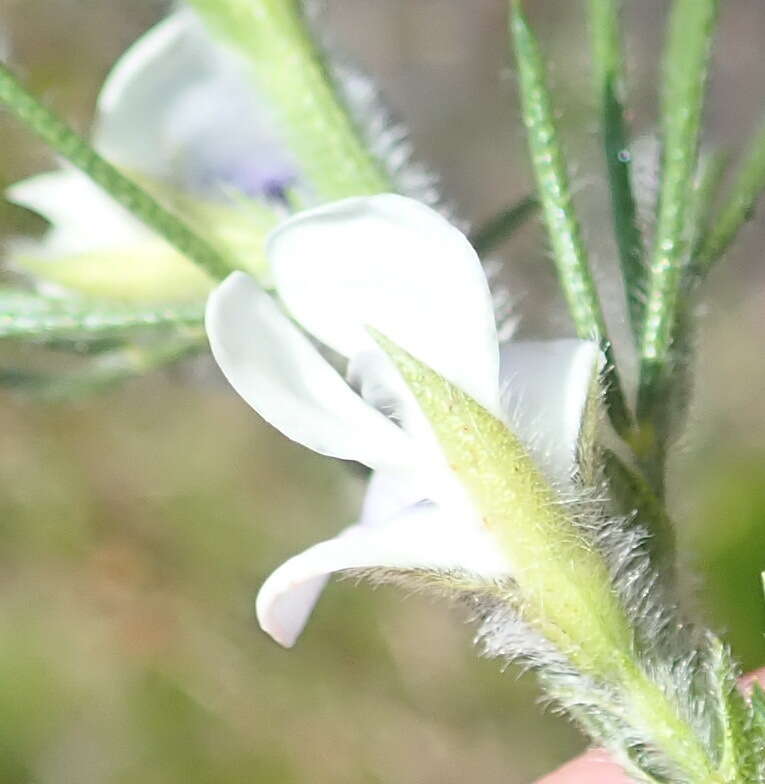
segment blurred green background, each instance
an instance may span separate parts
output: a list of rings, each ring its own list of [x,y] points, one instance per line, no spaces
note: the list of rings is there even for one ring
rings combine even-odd
[[[475,656],[462,613],[424,598],[344,583],[331,585],[297,648],[285,653],[262,634],[253,620],[253,596],[264,576],[287,556],[351,522],[361,496],[363,477],[344,465],[311,455],[264,426],[201,360],[74,405],[41,405],[0,392],[0,782],[49,784],[185,784],[294,783],[505,784],[528,781],[582,748],[583,740],[562,720],[541,714],[533,681]],[[765,618],[759,574],[765,566],[765,271],[765,224],[759,214],[705,288],[701,311],[696,391],[689,433],[674,451],[671,495],[682,543],[688,600],[730,640],[747,668],[765,662]],[[526,192],[530,182],[504,34],[504,2],[497,0],[330,0],[326,17],[337,45],[377,78],[395,110],[410,125],[420,156],[443,174],[444,189],[467,218],[479,222]],[[146,0],[0,0],[0,42],[36,89],[81,129],[87,128],[98,86],[118,53],[164,12],[163,4]],[[554,75],[581,203],[614,331],[619,335],[621,294],[612,274],[613,255],[589,80],[583,0],[538,0],[527,5],[555,64]],[[708,118],[708,143],[738,148],[765,107],[765,7],[760,0],[724,2]],[[529,225],[506,249],[506,273],[523,336],[569,334],[540,228]],[[664,0],[626,0],[635,132],[647,138],[653,129]],[[49,154],[0,113],[0,186],[51,165]],[[19,209],[0,203],[0,236],[40,230],[41,222]],[[34,350],[0,347],[17,362],[34,362]]]

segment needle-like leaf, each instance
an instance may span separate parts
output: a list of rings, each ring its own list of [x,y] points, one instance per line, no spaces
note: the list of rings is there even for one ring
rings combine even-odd
[[[600,109],[603,140],[608,176],[614,227],[631,322],[636,338],[641,320],[645,289],[645,270],[643,262],[643,242],[637,216],[637,208],[631,180],[630,169],[632,158],[629,148],[628,131],[624,106],[624,63],[619,25],[620,19],[620,3],[616,0],[589,0],[590,23],[592,36],[595,79]]]
[[[11,388],[27,397],[50,402],[67,402],[108,390],[126,381],[174,363],[204,350],[206,343],[202,335],[198,333],[149,345],[130,345],[105,352],[89,359],[82,369],[60,374],[46,374],[0,368],[0,384]]]
[[[641,371],[638,411],[639,418],[649,417],[652,408],[664,397],[663,369],[671,355],[683,274],[690,253],[688,220],[693,182],[697,168],[700,130],[712,37],[718,10],[718,0],[675,0],[671,10],[665,56],[661,117],[663,160],[655,245],[648,271],[647,298],[640,343]]]
[[[629,430],[631,419],[619,380],[612,347],[607,335],[605,321],[583,241],[579,222],[574,208],[566,161],[556,125],[551,95],[547,86],[544,64],[538,43],[523,13],[519,1],[511,4],[511,36],[517,62],[522,109],[537,187],[559,277],[577,333],[580,337],[599,340],[608,359],[606,400],[612,421],[619,432],[624,433]]]
[[[746,221],[751,216],[757,201],[765,188],[765,120],[755,135],[746,154],[740,164],[736,179],[718,217],[713,222],[709,231],[703,239],[694,260],[694,266],[699,276],[703,277],[709,270],[725,253]]]
[[[540,206],[538,200],[532,196],[526,196],[510,207],[494,216],[476,229],[470,236],[470,241],[480,257],[492,252],[505,242],[531,217],[536,213]]]
[[[154,305],[145,307],[120,305],[75,299],[55,299],[16,289],[0,289],[0,338],[22,338],[48,341],[83,336],[91,338],[149,328],[201,325],[204,317],[204,303],[172,304],[165,306]]]

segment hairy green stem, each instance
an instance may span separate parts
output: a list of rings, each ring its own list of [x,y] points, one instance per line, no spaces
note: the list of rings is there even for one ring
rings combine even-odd
[[[511,2],[511,36],[517,61],[523,115],[537,187],[560,280],[577,333],[581,338],[599,340],[607,359],[606,380],[606,401],[611,419],[618,432],[625,434],[631,429],[631,419],[620,383],[612,346],[607,335],[606,325],[574,206],[566,161],[556,125],[551,97],[546,82],[545,69],[538,43],[522,12],[519,2]]]
[[[35,97],[29,91],[5,65],[0,64],[0,100],[18,119],[58,153],[86,174],[115,200],[167,241],[182,254],[198,265],[214,279],[222,279],[231,271],[232,265],[204,239],[191,230],[180,218],[166,209],[151,195],[98,154],[89,143]]]
[[[655,245],[648,273],[647,301],[642,328],[640,346],[641,369],[638,402],[638,415],[641,420],[650,417],[652,409],[661,403],[671,381],[664,377],[667,362],[671,355],[681,284],[689,253],[689,195],[692,191],[697,166],[700,130],[712,37],[718,10],[718,0],[675,0],[671,11],[665,57],[661,123],[663,148],[662,182],[659,200]]]

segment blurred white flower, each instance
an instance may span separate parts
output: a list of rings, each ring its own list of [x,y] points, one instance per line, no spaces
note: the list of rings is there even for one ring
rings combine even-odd
[[[181,202],[176,207],[200,210],[186,217],[202,223],[205,231],[218,231],[217,240],[230,245],[244,244],[245,250],[273,224],[272,206],[282,207],[286,190],[299,182],[298,171],[287,149],[281,144],[267,105],[261,100],[247,66],[234,51],[216,42],[191,11],[176,11],[145,34],[124,53],[110,73],[99,96],[92,140],[94,147],[109,160],[150,186],[158,187]],[[12,249],[11,260],[57,282],[98,295],[118,294],[130,298],[132,284],[141,289],[135,293],[161,299],[163,293],[197,295],[209,291],[210,281],[77,170],[67,167],[17,183],[7,190],[8,199],[41,214],[53,225],[41,242],[20,242]],[[243,214],[247,227],[238,219],[237,209]]]
[[[108,77],[99,96],[93,143],[100,152],[122,167],[187,190],[208,193],[229,188],[246,195],[279,197],[298,176],[293,161],[281,144],[267,105],[259,96],[245,62],[230,48],[217,43],[193,12],[186,9],[174,13],[146,33],[120,58]]]
[[[490,578],[506,576],[512,569],[450,468],[412,394],[367,328],[374,328],[451,382],[511,427],[555,485],[568,484],[573,473],[583,413],[601,361],[596,344],[576,340],[498,345],[490,293],[479,259],[463,234],[430,208],[402,196],[384,195],[343,201],[296,215],[272,233],[266,249],[279,297],[290,315],[308,334],[347,360],[346,381],[326,360],[276,302],[245,274],[234,273],[210,295],[207,311],[207,329],[214,357],[234,389],[266,420],[290,438],[324,455],[359,461],[374,470],[358,524],[288,560],[271,575],[258,594],[257,609],[261,626],[284,646],[293,645],[331,572],[362,568],[413,569],[458,572]]]

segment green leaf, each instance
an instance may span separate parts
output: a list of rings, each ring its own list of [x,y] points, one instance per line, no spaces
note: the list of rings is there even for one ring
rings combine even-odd
[[[702,157],[697,172],[689,213],[689,224],[690,243],[694,250],[691,257],[689,270],[694,276],[698,276],[698,258],[710,232],[710,221],[714,205],[720,189],[729,161],[729,156],[726,152],[718,150]]]
[[[757,681],[752,685],[751,700],[754,720],[765,729],[765,692]]]
[[[752,721],[751,738],[753,753],[759,761],[759,781],[765,780],[765,693],[759,683],[755,682],[752,687],[751,695],[750,695],[752,714]]]
[[[693,351],[696,340],[692,292],[699,280],[690,257],[683,271],[683,287],[686,293],[678,302],[671,346],[663,365],[663,372],[654,380],[650,418],[645,415],[640,424],[640,438],[635,440],[632,445],[640,461],[640,466],[658,498],[663,497],[665,481],[664,470],[668,444],[682,429],[686,421],[691,399],[693,371]],[[706,228],[709,216],[725,170],[727,155],[718,151],[703,156],[695,176],[693,189],[689,197],[687,228],[689,247],[697,245]]]
[[[104,335],[149,328],[201,325],[204,318],[204,302],[148,307],[132,307],[70,299],[57,299],[44,297],[25,291],[10,289],[0,289],[0,338],[25,338],[45,341],[77,337],[100,337]]]
[[[534,196],[526,196],[510,207],[491,218],[471,233],[470,241],[479,256],[483,256],[495,250],[505,242],[531,217],[539,210],[539,201]]]
[[[638,223],[636,202],[632,185],[630,169],[632,158],[629,148],[629,139],[624,107],[624,63],[620,32],[620,3],[616,0],[589,0],[590,22],[592,35],[595,78],[600,108],[604,147],[609,183],[613,220],[631,323],[636,339],[642,318],[645,288],[645,269],[643,263],[643,241]]]
[[[757,201],[765,188],[765,120],[749,145],[749,149],[740,164],[738,172],[728,197],[719,214],[713,222],[711,228],[703,239],[695,256],[694,265],[698,277],[703,277],[716,262],[725,254],[745,222],[751,217]]]
[[[546,74],[539,45],[522,12],[519,2],[513,2],[511,8],[511,36],[518,68],[522,110],[539,197],[546,223],[560,280],[577,333],[582,338],[599,340],[607,358],[606,385],[606,401],[613,424],[620,433],[626,433],[630,428],[631,419],[619,381],[612,346],[607,335],[606,326],[582,237],[580,225],[574,208],[566,161],[556,125],[552,99],[546,83]]]
[[[300,10],[300,4],[292,0],[188,0],[188,4],[199,13],[215,34],[239,51],[249,64],[258,87],[268,99],[302,171],[315,190],[319,199],[327,201],[357,195],[365,195],[395,190],[381,164],[366,148],[358,131],[345,108]]]
[[[690,250],[688,243],[689,194],[692,190],[697,167],[701,119],[712,39],[718,8],[718,0],[675,0],[671,11],[663,70],[664,75],[661,114],[663,161],[655,244],[648,272],[646,309],[641,332],[640,349],[641,365],[638,415],[640,419],[648,418],[654,406],[659,405],[666,392],[667,379],[663,378],[666,363],[672,348],[681,285]]]
[[[45,381],[45,375],[20,368],[6,367],[0,366],[0,386],[15,390],[34,389],[36,386]]]
[[[0,382],[26,397],[46,402],[68,402],[106,391],[126,381],[174,363],[204,350],[206,342],[202,334],[198,333],[145,346],[131,345],[110,351],[88,360],[83,369],[55,375],[51,374],[32,373],[15,369],[0,369]]]
[[[719,739],[721,751],[718,767],[718,771],[724,781],[748,783],[758,781],[758,773],[759,761],[752,743],[752,728],[753,708],[739,690],[736,677],[737,673],[729,651],[719,640],[710,636],[711,659],[709,669],[711,685],[716,697],[720,727]]]

